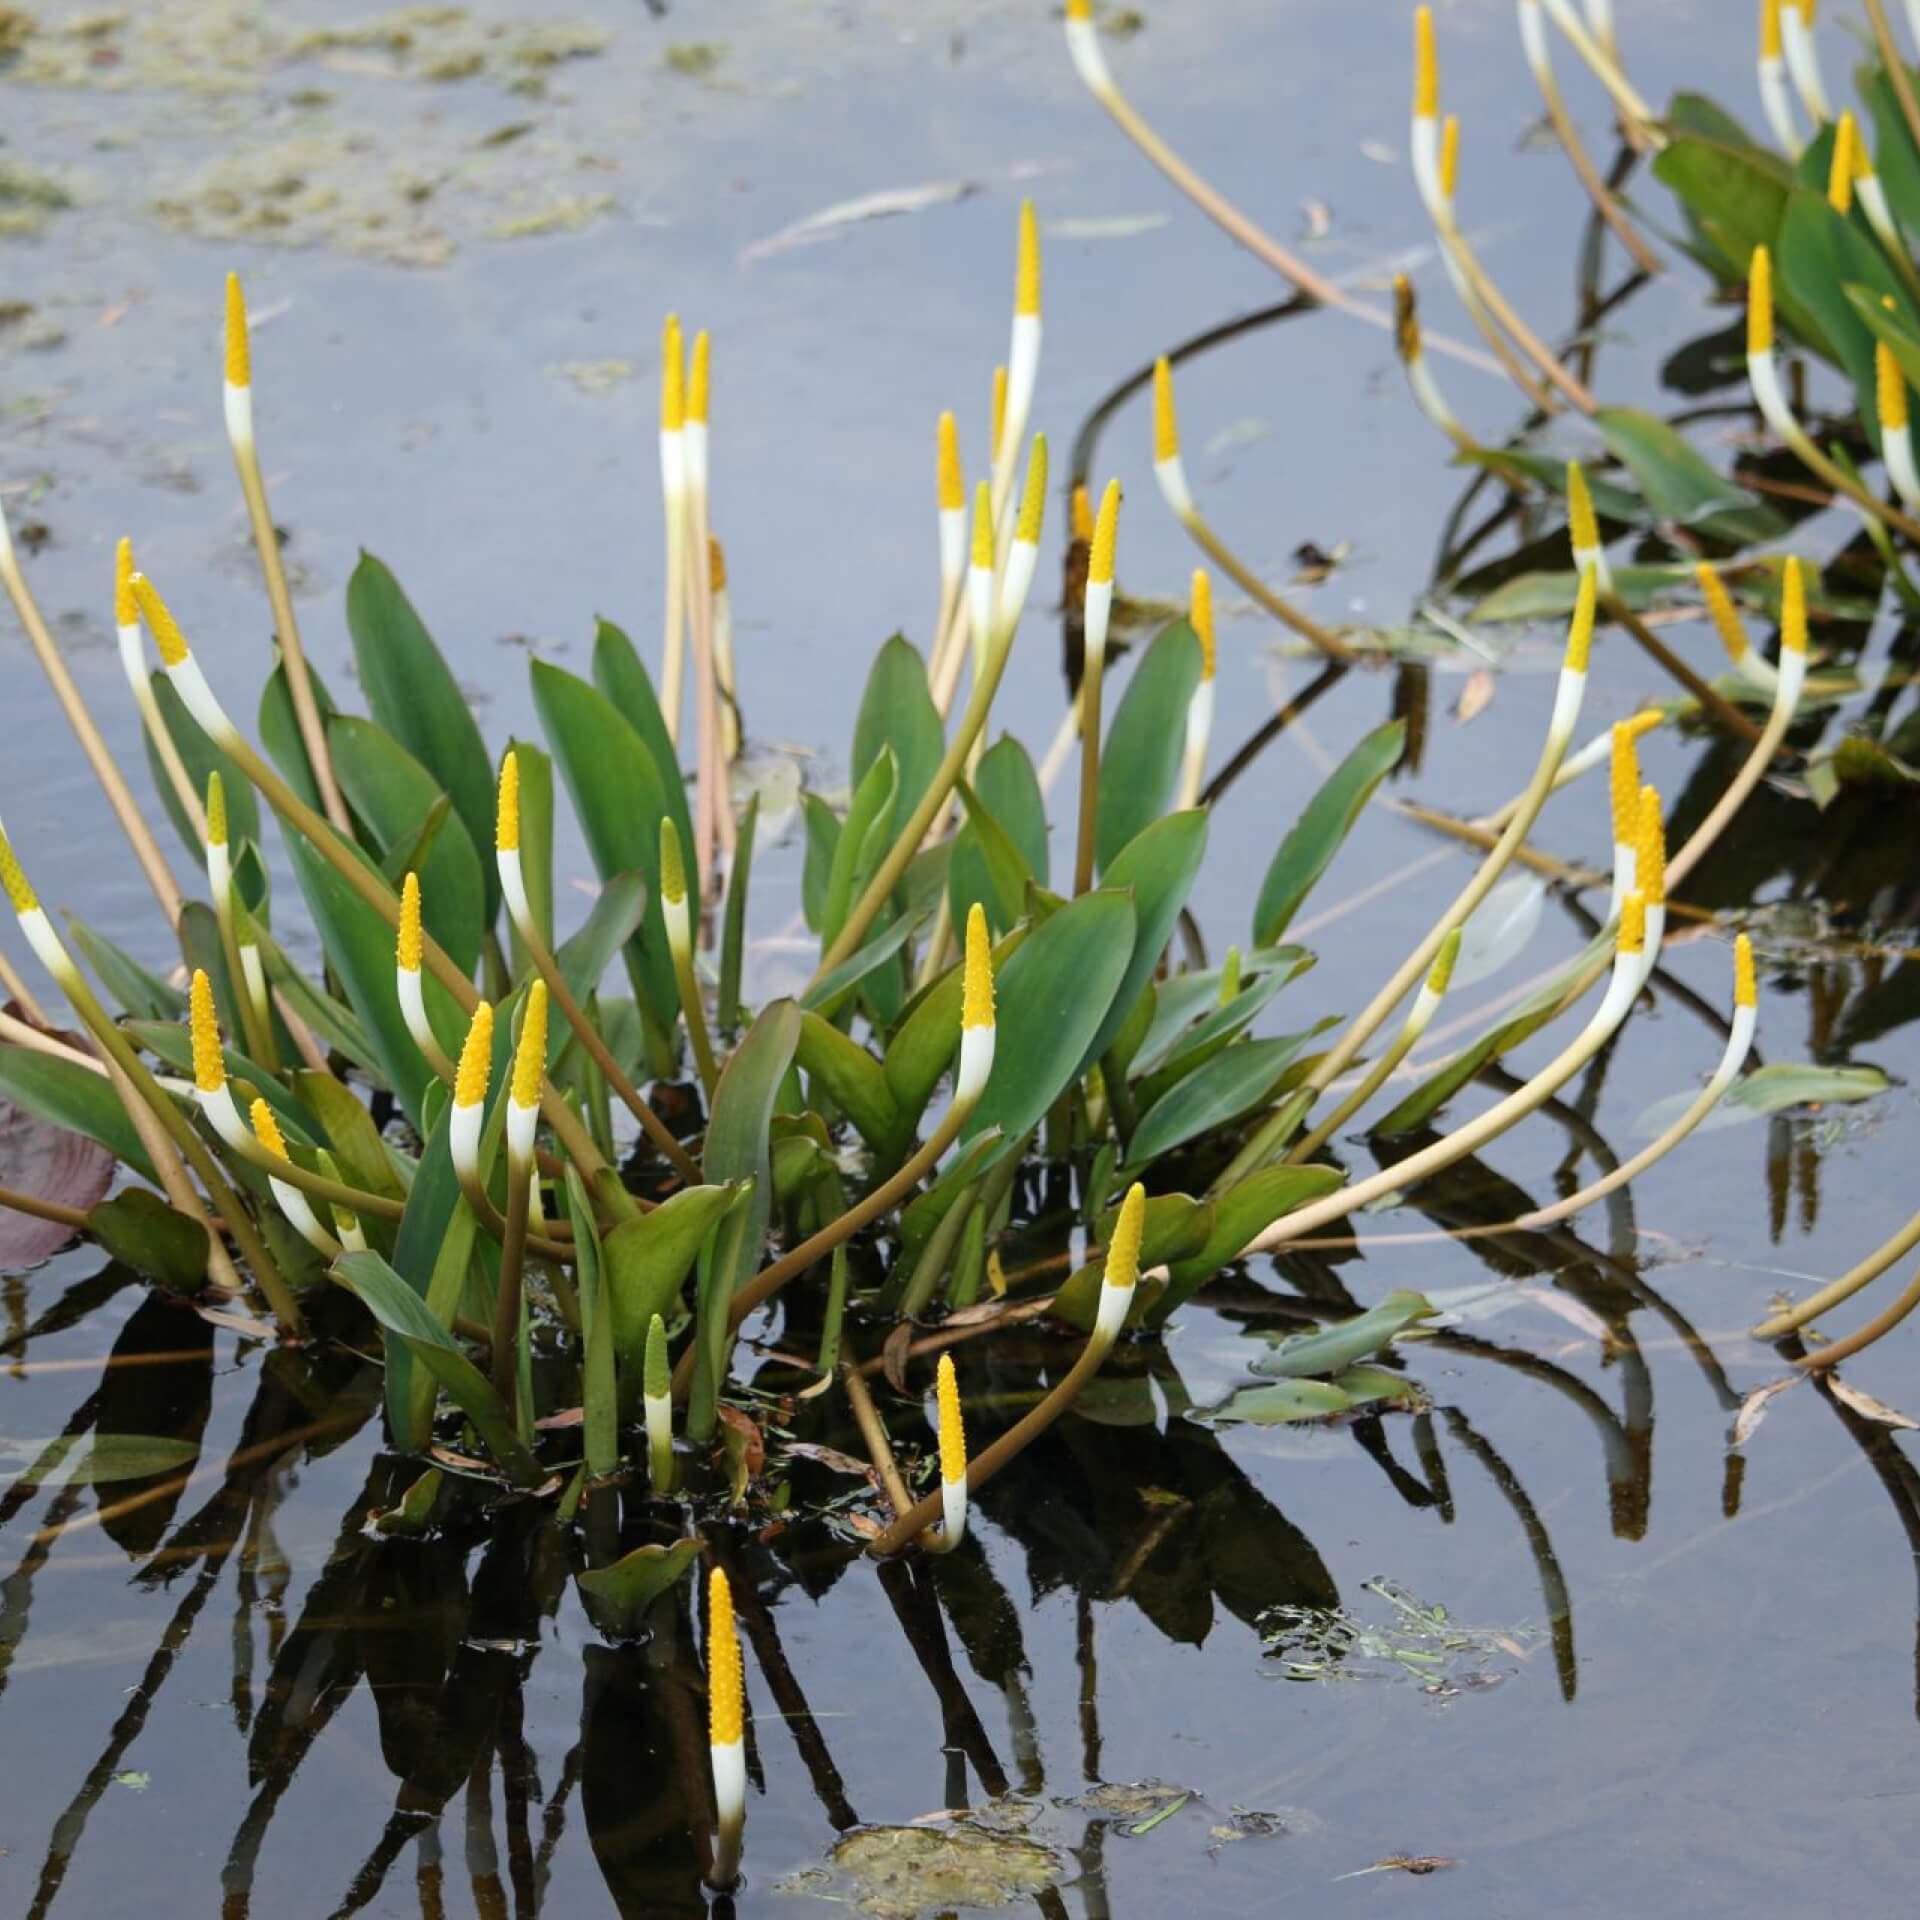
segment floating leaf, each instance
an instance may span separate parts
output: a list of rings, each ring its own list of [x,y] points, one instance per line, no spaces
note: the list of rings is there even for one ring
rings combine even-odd
[[[1602,407],[1593,417],[1610,450],[1633,474],[1653,514],[1714,537],[1745,544],[1777,538],[1785,529],[1785,520],[1750,491],[1718,473],[1673,427],[1645,412],[1627,407]]]
[[[1754,1069],[1734,1085],[1701,1124],[1700,1131],[1712,1131],[1745,1121],[1797,1109],[1861,1103],[1885,1093],[1891,1084],[1884,1072],[1872,1067],[1822,1067],[1807,1063],[1773,1063]],[[1653,1139],[1675,1121],[1697,1097],[1697,1092],[1683,1092],[1654,1103],[1635,1122],[1636,1135]]]
[[[1460,943],[1451,979],[1453,989],[1471,985],[1502,970],[1522,953],[1539,926],[1546,897],[1546,882],[1537,875],[1520,874],[1496,884],[1462,925]]]
[[[170,1206],[161,1196],[142,1188],[131,1188],[89,1209],[88,1231],[110,1255],[172,1291],[190,1295],[199,1291],[205,1279],[210,1250],[209,1234],[202,1224]]]
[[[1354,1318],[1284,1340],[1253,1363],[1253,1371],[1261,1375],[1293,1379],[1339,1373],[1371,1355],[1385,1350],[1404,1330],[1434,1316],[1435,1310],[1422,1294],[1399,1288],[1385,1297],[1376,1307]]]
[[[1340,1388],[1328,1382],[1311,1379],[1290,1379],[1270,1384],[1240,1388],[1211,1409],[1197,1410],[1194,1417],[1211,1424],[1246,1424],[1267,1425],[1326,1419],[1349,1411],[1354,1403]]]
[[[26,1468],[31,1467],[36,1484],[49,1485],[61,1481],[87,1486],[163,1475],[194,1463],[200,1451],[198,1442],[164,1436],[123,1433],[99,1433],[90,1439],[83,1434],[61,1435],[49,1440],[0,1440],[0,1481],[9,1482],[19,1479]]]
[[[643,1630],[645,1614],[652,1603],[678,1583],[702,1549],[698,1538],[687,1538],[668,1545],[643,1544],[609,1566],[576,1574],[576,1581],[588,1611],[601,1631],[625,1637],[636,1635]]]
[[[1920,1423],[1898,1411],[1870,1394],[1829,1373],[1827,1377],[1828,1389],[1837,1400],[1865,1419],[1891,1428],[1903,1430],[1920,1430]]]

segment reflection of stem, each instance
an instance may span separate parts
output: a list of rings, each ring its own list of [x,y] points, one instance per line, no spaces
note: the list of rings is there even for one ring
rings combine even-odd
[[[942,1714],[946,1745],[970,1762],[987,1794],[998,1799],[1009,1791],[1009,1783],[988,1736],[953,1665],[937,1596],[927,1569],[895,1561],[880,1568],[880,1584],[899,1621],[911,1649],[934,1690]],[[966,1805],[965,1791],[949,1799],[949,1805]]]
[[[1258,727],[1207,784],[1200,796],[1200,805],[1211,809],[1269,744],[1312,708],[1323,694],[1344,677],[1348,667],[1341,661],[1329,661],[1316,678]]]

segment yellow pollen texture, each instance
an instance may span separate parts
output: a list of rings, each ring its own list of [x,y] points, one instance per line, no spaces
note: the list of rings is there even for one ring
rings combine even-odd
[[[952,411],[943,411],[939,417],[937,432],[937,499],[941,511],[953,511],[965,509],[965,489],[956,422]]]
[[[1163,355],[1154,364],[1154,458],[1157,463],[1177,458],[1180,452],[1170,361]]]
[[[995,1025],[995,1000],[988,928],[982,905],[977,901],[970,907],[966,931],[962,1020],[963,1030],[991,1028]]]
[[[546,1061],[548,1017],[548,991],[544,980],[536,977],[529,986],[519,1039],[513,1066],[511,1098],[523,1110],[537,1105]]]
[[[144,615],[164,665],[171,668],[187,660],[189,649],[177,623],[149,579],[137,570],[131,577],[130,586],[140,611]]]
[[[1738,1007],[1753,1007],[1757,1005],[1757,985],[1755,965],[1751,941],[1743,932],[1737,937],[1735,945],[1735,1000]]]
[[[519,776],[517,753],[509,750],[502,762],[498,786],[496,846],[500,853],[518,852],[520,844]]]
[[[1457,115],[1449,114],[1443,123],[1438,167],[1440,192],[1444,201],[1451,204],[1456,195],[1460,139],[1460,123]]]
[[[254,1133],[262,1145],[277,1158],[284,1161],[289,1159],[283,1135],[271,1107],[264,1098],[256,1098],[251,1105],[250,1118]]]
[[[1092,536],[1088,575],[1089,583],[1104,583],[1113,581],[1115,566],[1118,514],[1121,501],[1121,492],[1118,480],[1110,480],[1104,489]]]
[[[678,906],[687,899],[687,884],[683,857],[677,830],[671,818],[663,816],[660,827],[660,891],[665,902]]]
[[[709,418],[711,345],[709,332],[703,328],[694,337],[685,406],[686,422],[705,425]]]
[[[1648,907],[1663,905],[1666,897],[1666,846],[1660,796],[1652,786],[1641,788],[1639,799],[1639,833],[1636,851],[1635,882]]]
[[[711,1745],[716,1748],[737,1745],[744,1737],[743,1666],[729,1583],[724,1571],[716,1566],[710,1572],[707,1645]]]
[[[409,870],[404,877],[401,895],[396,947],[397,966],[401,971],[412,974],[420,972],[423,956],[423,940],[420,884],[417,872]]]
[[[1045,434],[1035,434],[1031,447],[1025,485],[1023,490],[1015,532],[1015,539],[1035,546],[1039,541],[1044,510],[1048,467],[1048,449]]]
[[[195,970],[190,987],[190,1030],[196,1087],[203,1093],[216,1094],[224,1087],[226,1078],[210,980],[205,970]]]
[[[1041,310],[1041,262],[1038,229],[1033,203],[1028,199],[1021,202],[1019,217],[1015,302],[1015,315],[1038,317]]]
[[[942,1353],[937,1370],[938,1438],[942,1479],[948,1484],[958,1483],[965,1478],[967,1458],[962,1411],[955,1368],[950,1354]]]
[[[670,314],[663,325],[660,418],[661,432],[680,433],[685,425],[685,364],[682,334],[677,316]]]
[[[116,544],[114,590],[114,617],[117,626],[135,625],[139,618],[138,604],[132,591],[133,555],[130,539],[123,536]]]
[[[1641,953],[1645,943],[1645,919],[1646,903],[1641,893],[1636,890],[1629,893],[1623,903],[1617,942],[1617,952],[1631,955]]]
[[[991,486],[982,480],[976,488],[971,550],[971,563],[974,568],[989,572],[994,568],[995,550]]]
[[[249,321],[238,275],[230,272],[226,277],[224,344],[225,378],[227,384],[240,389],[249,388],[251,380]]]
[[[1737,612],[1717,570],[1709,562],[1700,562],[1696,569],[1696,576],[1712,621],[1731,659],[1737,664],[1747,652],[1747,640]]]
[[[1750,356],[1771,353],[1773,341],[1773,312],[1770,253],[1765,246],[1755,247],[1750,261],[1747,316],[1747,349]]]
[[[1781,634],[1783,649],[1804,656],[1808,646],[1808,630],[1803,566],[1797,556],[1789,556],[1785,564],[1783,581]]]
[[[1449,985],[1461,942],[1461,928],[1455,927],[1448,932],[1432,964],[1426,984],[1429,991],[1436,996],[1444,995]]]
[[[1588,670],[1594,626],[1597,589],[1597,570],[1591,564],[1583,569],[1575,607],[1569,630],[1564,663],[1566,671],[1584,674]]]
[[[1769,60],[1779,60],[1782,56],[1781,0],[1762,0],[1760,15],[1760,57]]]
[[[1616,843],[1629,846],[1637,844],[1640,773],[1633,729],[1628,722],[1614,724],[1611,730],[1610,791],[1612,832]]]
[[[37,896],[26,878],[8,837],[0,831],[0,882],[17,914],[24,914],[34,911],[38,906]]]
[[[229,828],[223,781],[218,769],[209,772],[205,807],[207,822],[207,839],[209,846],[226,846],[229,838]]]
[[[990,403],[990,459],[998,463],[1004,434],[1008,383],[1008,371],[1006,365],[997,365],[993,373]]]
[[[1416,299],[1410,278],[1404,274],[1397,274],[1394,279],[1395,331],[1396,349],[1404,364],[1413,365],[1421,357],[1421,338]]]
[[[492,1005],[483,999],[476,1006],[462,1048],[457,1068],[454,1095],[455,1104],[468,1109],[484,1102],[490,1077],[494,1016]]]
[[[1577,461],[1569,461],[1566,470],[1570,540],[1576,554],[1597,549],[1600,544],[1598,526],[1590,492],[1583,470]]]
[[[1884,341],[1878,341],[1875,348],[1876,368],[1877,409],[1883,430],[1903,431],[1908,425],[1908,404],[1905,380],[1897,359]]]
[[[1216,668],[1216,642],[1211,581],[1207,569],[1197,568],[1192,571],[1190,586],[1189,620],[1201,647],[1201,677],[1203,682],[1213,680]]]
[[[1143,1185],[1135,1183],[1129,1189],[1121,1205],[1108,1249],[1104,1272],[1104,1284],[1131,1290],[1137,1279],[1143,1235],[1146,1196]]]
[[[1422,5],[1415,12],[1415,77],[1413,112],[1416,118],[1432,118],[1438,115],[1439,88],[1432,13],[1430,6]]]

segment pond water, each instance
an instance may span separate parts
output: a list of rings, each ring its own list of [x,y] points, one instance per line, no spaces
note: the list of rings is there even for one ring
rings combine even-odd
[[[1738,1915],[1903,1908],[1920,1712],[1913,1439],[1806,1385],[1735,1449],[1735,1410],[1784,1365],[1744,1333],[1776,1292],[1842,1271],[1912,1208],[1911,816],[1763,791],[1689,889],[1700,906],[1757,910],[1765,1060],[1878,1065],[1894,1085],[1870,1104],[1710,1130],[1567,1232],[1455,1242],[1432,1230],[1523,1213],[1634,1150],[1639,1117],[1718,1058],[1725,941],[1674,944],[1652,1001],[1548,1115],[1336,1249],[1256,1262],[1113,1375],[986,1495],[978,1541],[947,1563],[879,1570],[817,1526],[722,1534],[747,1629],[753,1767],[742,1913],[917,1909],[850,1876],[837,1836],[973,1806],[977,1822],[928,1830],[990,1866],[919,1897],[956,1912],[970,1891],[1048,1914],[1319,1913]],[[312,657],[339,690],[350,682],[341,593],[361,542],[394,566],[469,686],[490,740],[534,730],[525,656],[580,660],[599,612],[648,634],[658,612],[654,342],[666,308],[715,330],[717,526],[730,547],[747,727],[764,755],[835,787],[865,663],[894,627],[922,640],[932,611],[931,422],[952,404],[976,461],[1005,320],[1017,197],[1036,198],[1047,246],[1047,345],[1038,416],[1058,449],[1154,353],[1285,295],[1153,174],[1076,85],[1048,7],[1022,0],[493,3],[382,19],[333,5],[150,4],[77,36],[46,26],[0,74],[5,165],[49,178],[72,203],[0,245],[0,487],[34,587],[111,742],[148,792],[109,629],[110,543],[127,530],[225,688],[260,684],[268,632],[220,430],[215,347],[221,273],[237,266],[254,305],[262,443]],[[10,1914],[648,1914],[702,1908],[673,1733],[699,1708],[690,1640],[613,1645],[583,1615],[543,1510],[402,1542],[363,1529],[413,1476],[381,1448],[377,1367],[348,1342],[274,1353],[75,1251],[5,1285],[0,1380],[11,1475],[54,1433],[185,1434],[194,1459],[153,1480],[0,1496],[0,1910]],[[1399,8],[1154,5],[1109,57],[1173,144],[1326,270],[1371,284],[1412,266],[1437,330],[1459,331],[1402,165],[1408,63]],[[1384,334],[1320,313],[1250,329],[1181,373],[1190,466],[1217,525],[1274,579],[1308,540],[1345,561],[1307,600],[1323,618],[1400,624],[1426,592],[1464,478],[1409,406]],[[1349,673],[1222,800],[1195,914],[1216,950],[1242,934],[1249,882],[1330,764],[1401,701],[1427,702],[1423,762],[1390,790],[1469,814],[1517,789],[1546,717],[1554,642],[1516,646],[1483,711],[1471,653],[1444,653],[1425,676]],[[1507,7],[1469,0],[1440,9],[1447,94],[1467,118],[1464,204],[1507,291],[1551,333],[1574,318],[1586,204],[1535,118]],[[1271,1333],[1400,1286],[1453,1300],[1460,1322],[1408,1362],[1433,1410],[1351,1427],[1214,1428],[1188,1417],[1241,1382]],[[0,806],[49,897],[158,965],[164,931],[25,648],[6,639],[11,726]],[[1302,925],[1321,962],[1275,1005],[1277,1030],[1352,1006],[1458,885],[1462,858],[1383,804],[1364,817]],[[1728,322],[1685,262],[1607,316],[1592,373],[1608,397],[1677,412],[1669,355]],[[1692,0],[1620,12],[1632,70],[1652,99],[1684,83],[1750,113],[1747,30]],[[1122,584],[1139,598],[1177,598],[1192,558],[1153,492],[1145,409],[1132,399],[1099,434],[1093,467],[1127,485]],[[1246,608],[1227,607],[1218,759],[1315,674]],[[1069,1351],[1037,1330],[961,1351],[971,1419],[1010,1420]],[[1051,594],[1037,594],[998,710],[1038,754],[1061,710]],[[800,855],[790,844],[758,869],[750,998],[792,986]],[[1701,736],[1648,742],[1648,778],[1695,820],[1735,763]],[[1553,902],[1525,955],[1462,997],[1463,1029],[1586,937]],[[764,246],[811,213],[873,193],[966,186],[807,247]],[[1587,715],[1604,723],[1666,688],[1624,637],[1605,640]],[[1606,850],[1593,781],[1548,813],[1538,843],[1576,861]],[[1458,409],[1491,436],[1515,417],[1495,382],[1437,361]],[[1912,1395],[1910,1327],[1850,1370],[1884,1401]],[[1908,653],[1887,621],[1840,637],[1872,687]],[[800,1410],[803,1441],[855,1448],[838,1415]],[[1712,638],[1697,624],[1666,631],[1707,672]],[[1604,102],[1579,84],[1581,125],[1605,149]],[[1829,516],[1796,536],[1826,554],[1851,532]],[[895,1433],[925,1442],[918,1403],[893,1399]],[[808,1497],[855,1490],[818,1465]],[[1524,550],[1507,526],[1474,563]]]

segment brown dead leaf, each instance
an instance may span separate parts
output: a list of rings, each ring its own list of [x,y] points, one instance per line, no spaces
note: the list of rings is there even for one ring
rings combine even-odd
[[[1764,1418],[1775,1396],[1798,1383],[1804,1376],[1795,1374],[1766,1384],[1749,1392],[1742,1401],[1732,1430],[1731,1445],[1736,1448],[1745,1444]]]
[[[1920,1423],[1885,1404],[1873,1396],[1829,1373],[1826,1383],[1834,1397],[1864,1418],[1896,1429],[1920,1430]]]
[[[1441,1856],[1412,1856],[1398,1854],[1386,1856],[1367,1867],[1335,1877],[1339,1880],[1347,1880],[1382,1871],[1399,1870],[1412,1875],[1421,1876],[1460,1865],[1457,1859]]]
[[[1496,677],[1490,669],[1482,667],[1471,672],[1452,711],[1455,722],[1463,726],[1470,723],[1492,702],[1496,688]]]
[[[876,1479],[873,1468],[868,1463],[841,1451],[821,1444],[802,1442],[791,1442],[783,1449],[786,1456],[807,1459],[834,1472],[865,1479],[871,1483]]]
[[[751,1417],[738,1408],[723,1404],[716,1409],[720,1420],[729,1430],[739,1435],[744,1449],[744,1465],[748,1477],[758,1476],[765,1464],[765,1443],[761,1430]]]
[[[534,1425],[537,1430],[548,1431],[562,1430],[582,1426],[584,1418],[584,1410],[580,1406],[562,1410],[535,1420]]]
[[[895,1391],[904,1395],[908,1392],[905,1375],[908,1353],[915,1331],[911,1324],[903,1321],[888,1336],[882,1348],[882,1362],[884,1375]]]

